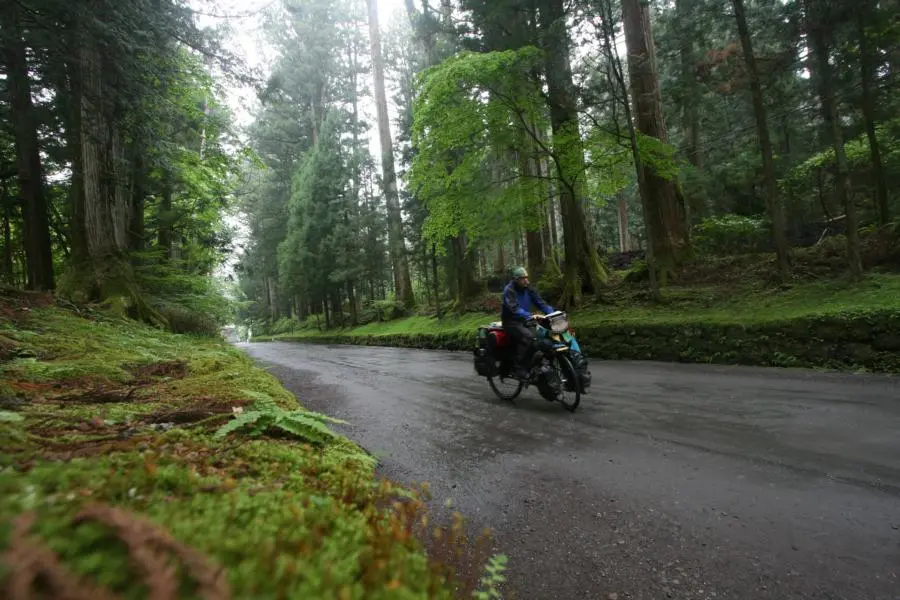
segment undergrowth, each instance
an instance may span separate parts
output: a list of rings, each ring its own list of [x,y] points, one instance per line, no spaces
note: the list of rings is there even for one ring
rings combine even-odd
[[[746,283],[673,285],[664,290],[662,303],[650,303],[645,288],[638,286],[619,285],[608,290],[597,300],[571,312],[572,321],[576,326],[601,323],[629,324],[698,322],[732,324],[747,324],[778,321],[815,315],[895,309],[900,295],[900,275],[873,274],[856,283],[847,279],[832,279],[800,283],[786,288],[773,287],[754,281]],[[474,329],[486,322],[499,320],[499,311],[495,313],[480,312],[446,316],[441,319],[423,316],[415,316],[382,323],[373,323],[358,327],[330,330],[331,334],[361,335],[440,334]],[[293,333],[285,332],[270,336],[256,336],[255,339],[299,339],[321,335],[321,331],[310,328],[297,328]]]
[[[504,565],[502,556],[489,562],[490,538],[469,539],[460,519],[436,532],[428,522],[424,493],[404,489],[374,476],[375,460],[353,443],[327,428],[332,419],[304,410],[273,376],[255,366],[244,354],[217,341],[167,333],[132,322],[85,310],[79,314],[44,303],[40,305],[0,294],[0,335],[5,353],[0,357],[0,522],[0,595],[13,599],[36,597],[99,598],[413,598],[496,597]]]
[[[808,281],[781,288],[751,278],[747,283],[713,284],[668,287],[661,303],[649,303],[644,287],[621,285],[606,292],[601,298],[571,314],[571,322],[582,349],[589,357],[604,360],[651,360],[788,367],[803,367],[900,373],[900,275],[870,274],[861,280],[835,279]],[[420,316],[350,329],[329,331],[303,330],[292,335],[258,336],[255,341],[286,340],[460,350],[472,350],[477,327],[499,319],[499,314],[477,313],[447,316],[441,320]]]

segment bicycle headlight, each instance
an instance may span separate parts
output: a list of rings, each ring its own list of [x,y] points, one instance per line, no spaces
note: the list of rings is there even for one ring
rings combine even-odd
[[[568,318],[565,317],[554,320],[551,324],[551,330],[555,333],[562,333],[568,330],[569,324]]]

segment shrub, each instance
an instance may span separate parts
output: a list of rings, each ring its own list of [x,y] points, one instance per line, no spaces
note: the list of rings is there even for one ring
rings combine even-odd
[[[377,321],[388,321],[401,318],[408,314],[403,304],[393,299],[387,299],[373,302],[372,307],[375,311]]]
[[[166,304],[156,307],[159,312],[167,321],[169,330],[174,333],[183,334],[192,334],[212,337],[218,336],[220,332],[218,324],[214,318],[208,315],[177,304]]]
[[[754,253],[764,250],[768,235],[763,219],[733,215],[724,216],[705,219],[694,228],[694,242],[696,250],[701,254],[721,256]]]
[[[627,283],[635,284],[649,282],[650,276],[649,263],[643,258],[636,258],[631,262],[631,266],[626,272],[623,280]]]
[[[294,319],[287,317],[282,317],[272,324],[268,329],[270,334],[278,334],[292,332],[305,326]]]
[[[551,259],[546,262],[538,279],[536,286],[546,301],[552,304],[558,300],[562,293],[565,282],[562,270],[556,260]]]

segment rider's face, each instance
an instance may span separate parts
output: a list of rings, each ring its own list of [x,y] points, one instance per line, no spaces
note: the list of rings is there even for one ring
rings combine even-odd
[[[517,283],[520,288],[524,288],[528,286],[529,285],[529,281],[528,277],[522,277],[517,280]]]

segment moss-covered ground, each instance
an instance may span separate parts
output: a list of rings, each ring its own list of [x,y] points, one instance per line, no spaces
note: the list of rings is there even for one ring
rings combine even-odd
[[[215,432],[237,415],[258,411],[290,416],[302,410],[294,397],[242,353],[218,341],[171,334],[92,311],[61,309],[46,298],[0,292],[0,596],[11,598],[309,598],[446,598],[473,593],[479,576],[454,571],[452,559],[469,552],[463,565],[484,564],[463,538],[461,526],[430,534],[420,497],[374,476],[375,462],[357,446],[339,436],[305,440],[285,429],[244,428],[218,437]],[[430,556],[423,549],[423,541],[433,544]]]
[[[644,359],[782,366],[803,366],[900,372],[900,275],[870,274],[858,282],[842,278],[826,278],[801,281],[787,287],[774,286],[759,279],[735,277],[734,281],[723,281],[720,277],[667,287],[662,303],[650,303],[644,286],[615,285],[598,300],[570,314],[573,327],[592,357],[604,359]],[[320,341],[466,349],[472,346],[476,327],[499,319],[498,313],[449,314],[441,318],[416,316],[354,328],[320,331],[308,323],[300,324],[292,331],[269,336],[256,336],[254,340]]]

